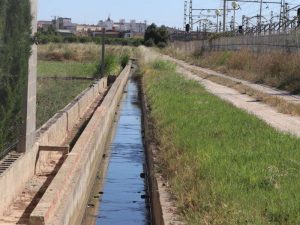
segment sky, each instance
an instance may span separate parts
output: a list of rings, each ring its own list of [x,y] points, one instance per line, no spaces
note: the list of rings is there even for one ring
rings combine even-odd
[[[184,0],[105,0],[38,0],[38,20],[50,20],[55,16],[66,17],[70,17],[74,23],[97,24],[99,20],[103,20],[110,16],[114,21],[118,21],[123,18],[128,21],[132,19],[142,22],[146,20],[148,24],[153,22],[159,25],[166,25],[172,27],[183,27],[183,11]],[[237,12],[237,21],[240,21],[243,14],[254,16],[259,12],[259,4],[253,3],[240,3],[241,7],[241,10]],[[194,8],[222,8],[222,0],[194,0]],[[270,15],[270,11],[273,10],[278,14],[278,5],[264,4],[263,7],[263,13],[266,17]],[[293,5],[300,4],[300,0],[285,0]],[[227,16],[231,19],[232,13]],[[211,20],[215,20],[215,18],[211,18]],[[230,6],[231,2],[227,4]]]

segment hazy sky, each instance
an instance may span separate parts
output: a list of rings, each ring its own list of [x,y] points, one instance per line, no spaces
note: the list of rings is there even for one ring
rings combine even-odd
[[[110,15],[114,21],[124,18],[127,20],[134,19],[138,21],[142,21],[146,20],[150,23],[154,22],[160,25],[164,24],[169,26],[183,27],[183,6],[184,0],[38,0],[39,3],[38,8],[38,20],[50,20],[52,16],[72,17],[74,23],[85,23],[94,24],[101,20],[105,19]],[[222,0],[194,0],[194,7],[201,8],[218,8],[222,7]],[[247,14],[252,16],[257,14],[259,4],[247,3],[241,3],[242,11],[237,13],[237,21],[243,14]],[[264,4],[264,15],[266,16],[270,15],[270,10],[278,11],[275,5],[270,5]],[[300,4],[300,0],[286,0],[294,5],[296,4]],[[230,19],[231,15],[228,16]]]

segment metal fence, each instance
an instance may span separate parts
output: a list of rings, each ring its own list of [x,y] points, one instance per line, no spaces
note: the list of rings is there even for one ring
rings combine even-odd
[[[283,33],[278,34],[262,35],[248,35],[228,37],[221,37],[213,39],[201,40],[194,40],[192,39],[185,42],[179,41],[173,41],[172,44],[174,47],[178,47],[183,49],[187,51],[192,51],[198,49],[213,51],[226,51],[224,50],[234,51],[246,48],[256,52],[284,51],[285,52],[296,52],[300,53],[300,31],[299,29],[292,32],[283,34]]]
[[[2,149],[0,151],[0,160],[2,160],[7,154],[16,149],[17,145],[19,141],[17,140],[13,142],[8,145],[7,145]]]

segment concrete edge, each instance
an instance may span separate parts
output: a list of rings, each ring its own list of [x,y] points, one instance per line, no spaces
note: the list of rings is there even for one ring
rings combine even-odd
[[[186,225],[179,217],[176,213],[177,209],[168,188],[165,184],[165,180],[161,177],[163,176],[157,172],[157,163],[155,159],[157,148],[153,132],[153,128],[151,126],[149,108],[147,98],[143,88],[143,84],[140,85],[142,108],[143,122],[144,138],[145,154],[146,158],[148,189],[150,196],[150,210],[151,218],[153,225]]]
[[[36,131],[37,135],[34,144],[29,151],[22,154],[5,172],[0,175],[0,184],[1,194],[0,211],[0,215],[3,215],[9,208],[9,206],[12,202],[19,194],[23,190],[26,183],[34,174],[35,170],[37,153],[39,144],[49,144],[49,136],[51,136],[51,145],[60,145],[63,140],[64,134],[68,131],[67,115],[68,111],[72,106],[77,104],[79,100],[84,96],[86,92],[95,86],[98,86],[98,93],[104,93],[106,88],[107,78],[103,78],[82,92],[70,103],[51,118],[43,125]],[[58,129],[60,130],[59,135],[56,134]]]
[[[77,212],[83,211],[89,196],[90,188],[92,188],[91,179],[96,172],[98,167],[96,163],[100,161],[99,157],[104,149],[104,142],[109,132],[114,115],[118,104],[129,76],[131,65],[131,61],[120,74],[110,89],[102,103],[97,109],[86,128],[78,140],[68,157],[37,206],[30,216],[30,224],[34,225],[43,224],[79,224],[83,216],[79,216]],[[75,220],[75,222],[73,218],[79,218]]]

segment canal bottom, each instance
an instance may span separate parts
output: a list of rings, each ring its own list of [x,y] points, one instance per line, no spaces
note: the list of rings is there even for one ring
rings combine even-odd
[[[145,159],[142,132],[142,111],[140,107],[138,85],[136,81],[131,78],[128,83],[120,104],[119,118],[109,151],[111,155],[109,161],[107,173],[105,177],[103,193],[102,197],[100,201],[100,205],[96,222],[97,225],[146,225],[150,224],[149,207],[145,182],[144,169]]]

